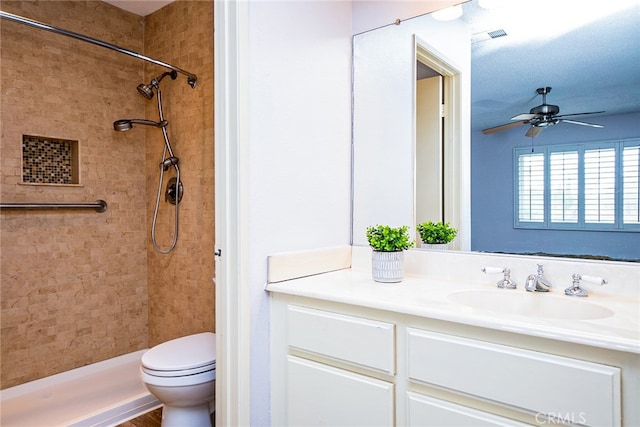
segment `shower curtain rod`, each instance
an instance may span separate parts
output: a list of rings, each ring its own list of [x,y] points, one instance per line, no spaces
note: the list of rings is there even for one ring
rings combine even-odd
[[[187,76],[188,84],[194,89],[197,82],[197,76],[193,74],[167,63],[157,60],[127,49],[96,39],[77,33],[52,26],[33,20],[17,15],[2,11],[0,11],[0,17],[12,21],[70,37],[93,44],[135,57],[176,71]]]
[[[98,200],[93,203],[0,203],[0,209],[57,209],[86,208],[93,209],[100,213],[107,211],[107,203],[103,200]]]

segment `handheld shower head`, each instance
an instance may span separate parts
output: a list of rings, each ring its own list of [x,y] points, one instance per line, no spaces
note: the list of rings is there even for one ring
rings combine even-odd
[[[171,79],[174,80],[177,78],[177,73],[174,69],[173,71],[163,73],[163,74],[153,79],[150,83],[146,85],[143,83],[139,84],[137,87],[138,92],[144,97],[149,100],[150,100],[154,97],[153,88],[158,89],[158,85],[163,78],[167,76],[171,76]]]
[[[133,124],[138,124],[157,127],[162,128],[166,127],[169,121],[164,120],[160,122],[155,122],[150,120],[140,119],[122,119],[114,122],[113,125],[115,131],[127,131],[133,128]]]

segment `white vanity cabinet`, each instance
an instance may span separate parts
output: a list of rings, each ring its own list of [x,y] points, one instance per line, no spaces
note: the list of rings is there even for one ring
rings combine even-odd
[[[406,425],[410,427],[434,426],[443,427],[481,427],[517,427],[530,425],[507,418],[471,408],[444,400],[417,393],[408,392],[407,396],[408,408],[407,421]]]
[[[306,426],[393,426],[395,394],[392,378],[395,373],[395,326],[389,323],[286,303],[277,313],[274,334],[280,342],[276,345],[280,351],[276,364],[279,368],[273,372],[285,381],[281,393],[274,397],[284,406],[277,412],[283,420],[274,421],[273,425]]]
[[[492,401],[533,414],[536,421],[548,423],[560,419],[573,423],[594,426],[621,426],[620,368],[496,344],[407,327],[408,343],[408,379],[412,381],[442,388],[466,395]]]
[[[394,426],[394,384],[324,364],[289,355],[287,359],[286,374],[286,422],[282,424],[274,423],[274,425],[305,426]]]
[[[549,340],[493,331],[396,312],[281,293],[271,292],[272,426],[509,426],[559,424],[598,426],[632,426],[637,420],[636,410],[631,410],[628,422],[623,423],[621,373],[620,365],[625,365],[630,375],[637,375],[637,356],[618,356],[617,352],[559,343]],[[634,378],[631,393],[630,399],[638,398],[637,382]]]

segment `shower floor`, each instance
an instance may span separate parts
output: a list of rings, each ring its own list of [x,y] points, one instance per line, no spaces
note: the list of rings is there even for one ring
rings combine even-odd
[[[114,426],[160,407],[161,403],[147,391],[139,376],[139,367],[140,359],[145,350],[143,350],[100,362],[3,390],[1,394],[1,408],[0,424],[4,427],[42,427],[65,426],[69,427]]]

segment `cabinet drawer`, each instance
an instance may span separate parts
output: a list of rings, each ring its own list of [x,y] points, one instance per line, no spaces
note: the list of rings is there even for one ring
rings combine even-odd
[[[385,426],[394,426],[394,384],[293,356],[287,356],[287,407],[286,426],[360,426],[364,427]]]
[[[620,426],[621,420],[620,368],[612,367],[548,354],[408,328],[408,339],[409,379],[426,383],[520,408],[536,415],[536,420],[548,416],[578,424],[597,426]]]
[[[289,346],[390,374],[395,374],[395,326],[392,324],[353,316],[349,316],[331,312],[290,305],[287,311],[287,323],[288,327],[287,342]]]
[[[408,427],[428,426],[451,427],[461,427],[459,426],[472,427],[479,426],[524,427],[529,425],[506,418],[484,412],[435,398],[411,392],[407,393],[408,407]]]

